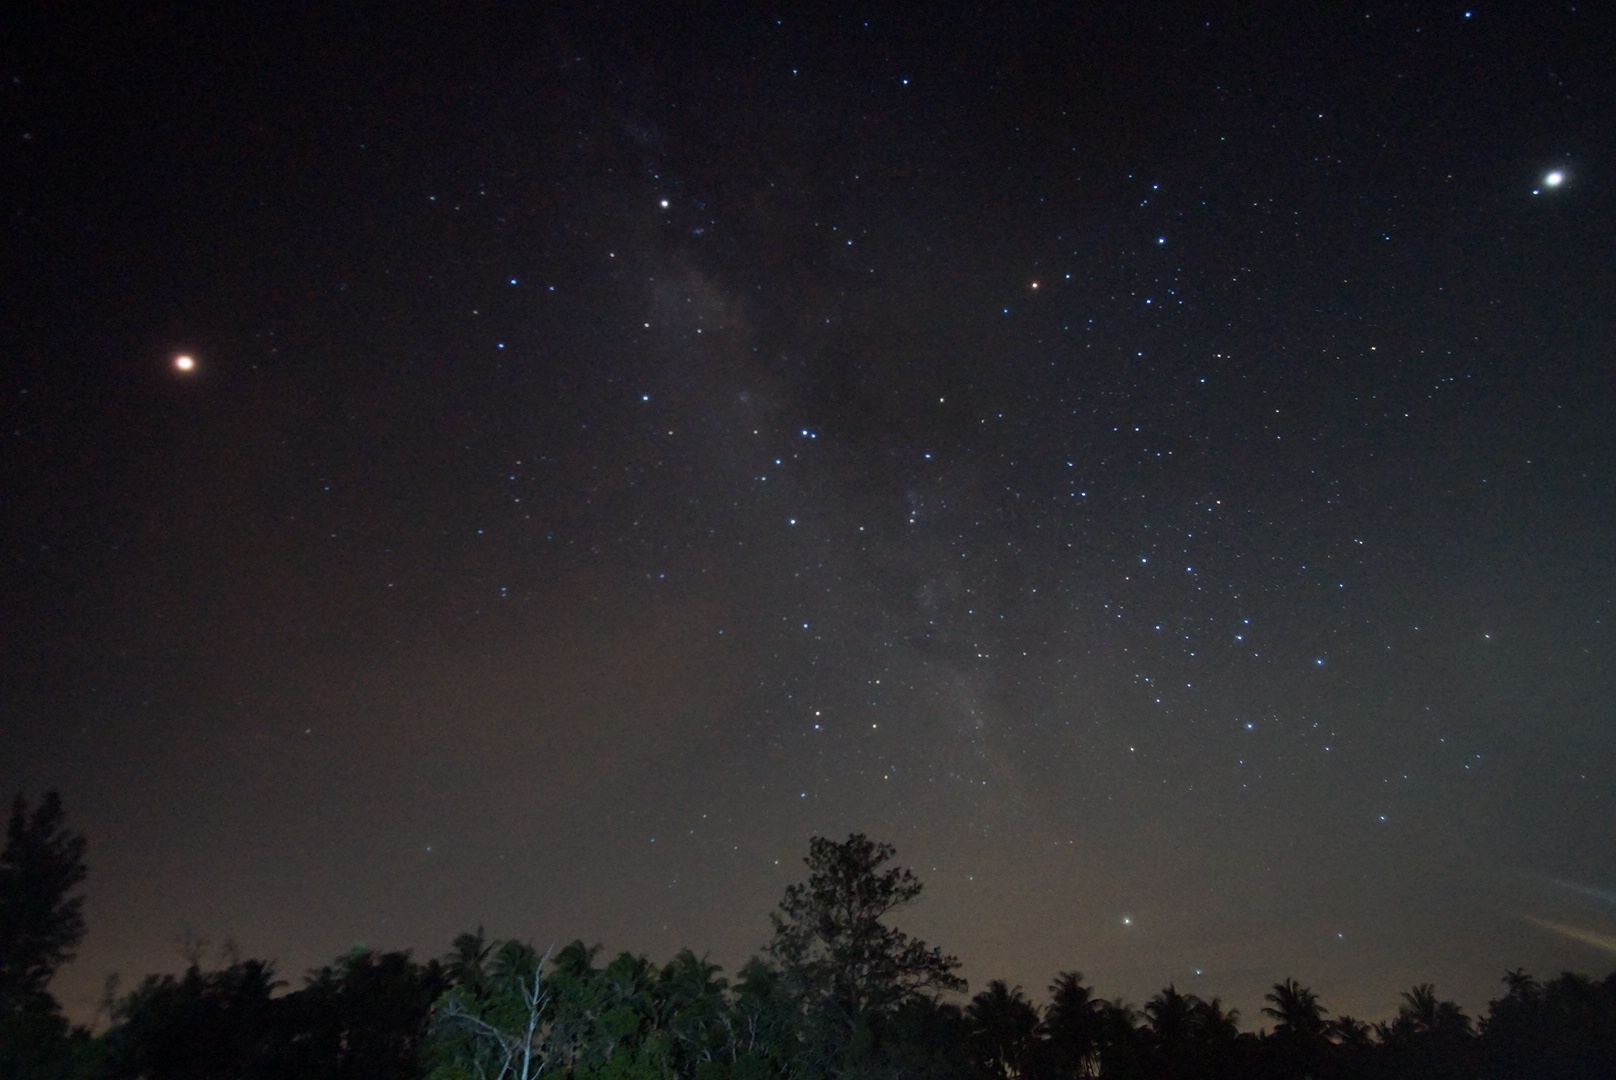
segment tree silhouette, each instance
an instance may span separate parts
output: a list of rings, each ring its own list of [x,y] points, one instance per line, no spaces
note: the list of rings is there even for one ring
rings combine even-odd
[[[850,1066],[847,1055],[869,1049],[881,1021],[907,1002],[949,991],[963,991],[967,984],[954,973],[960,961],[882,922],[894,909],[914,902],[923,885],[909,870],[897,867],[883,868],[896,852],[890,844],[873,842],[862,834],[851,834],[843,844],[815,836],[805,862],[811,872],[807,882],[790,886],[772,918],[775,933],[764,953],[779,972],[778,989],[800,1014],[798,1041],[804,1056],[797,1066],[813,1074]]]
[[[971,1053],[964,1011],[956,1004],[917,998],[902,1005],[881,1023],[879,1053],[872,1067],[865,1071],[869,1075],[897,1080],[983,1080]]]
[[[80,897],[70,895],[85,877],[83,837],[66,829],[60,797],[52,791],[30,812],[27,800],[19,794],[13,803],[4,846],[0,851],[0,1077],[63,1077],[90,1042],[87,1031],[71,1028],[48,988],[57,969],[70,959],[84,931]]]
[[[781,973],[776,967],[755,956],[739,972],[733,995],[732,1015],[735,1026],[734,1052],[738,1061],[743,1060],[765,1067],[770,1071],[785,1071],[788,1064],[804,1056],[805,1050],[801,1036],[802,1020],[799,1002],[788,992]]]
[[[498,943],[489,941],[483,927],[479,926],[475,933],[462,933],[455,938],[443,962],[443,970],[450,983],[468,993],[477,994],[486,992],[488,975],[488,963]]]
[[[1311,1039],[1321,1037],[1325,1028],[1324,1016],[1328,1014],[1322,1007],[1316,994],[1287,977],[1282,983],[1274,984],[1270,993],[1265,995],[1264,1000],[1272,1003],[1262,1009],[1263,1013],[1277,1020],[1275,1034]]]
[[[682,1071],[691,1072],[735,1056],[736,1029],[726,994],[729,983],[719,976],[720,966],[698,957],[688,949],[683,949],[663,968],[659,978],[660,1020],[672,1041],[669,1053],[682,1067]]]
[[[1457,1003],[1439,1000],[1432,984],[1424,983],[1402,993],[1403,1002],[1395,1019],[1374,1026],[1382,1046],[1381,1059],[1394,1074],[1410,1078],[1454,1078],[1471,1075],[1473,1030],[1469,1019]]]
[[[104,1063],[83,1076],[109,1080],[254,1080],[296,1076],[302,1080],[412,1080],[421,1075],[420,1057],[431,1006],[447,983],[437,963],[417,964],[404,952],[377,953],[358,948],[310,974],[303,989],[283,996],[272,964],[262,960],[238,960],[209,972],[193,963],[182,976],[150,976],[112,1007],[113,1026],[102,1039]]]
[[[1044,1015],[1042,1029],[1046,1042],[1046,1059],[1048,1067],[1058,1080],[1101,1076],[1102,1055],[1107,1029],[1106,1002],[1095,996],[1091,988],[1085,985],[1080,972],[1060,972],[1049,988],[1051,999]]]
[[[1172,1080],[1221,1076],[1230,1073],[1237,1063],[1238,1015],[1234,1010],[1224,1011],[1218,999],[1205,1000],[1178,992],[1172,983],[1146,1003],[1143,1010],[1147,1019],[1146,1041],[1157,1075]]]
[[[1139,1015],[1131,1006],[1122,1001],[1103,1001],[1102,1013],[1103,1027],[1099,1053],[1101,1065],[1100,1076],[1127,1080],[1145,1076],[1149,1065],[1147,1047],[1143,1036],[1138,1027]]]
[[[978,1073],[993,1080],[1014,1080],[1029,1074],[1039,1050],[1039,1011],[1027,999],[1019,986],[1012,988],[1001,980],[994,980],[964,1008],[967,1038]]]
[[[85,880],[85,837],[68,829],[59,793],[48,792],[30,814],[27,800],[21,795],[15,797],[7,827],[5,848],[0,853],[0,1019],[24,1012],[54,1012],[57,1006],[46,988],[60,965],[71,959],[84,933],[81,896],[68,895]]]
[[[1518,969],[1503,976],[1509,992],[1489,1004],[1489,1012],[1480,1025],[1485,1074],[1493,1077],[1532,1076],[1550,1080],[1585,1080],[1616,1076],[1616,974],[1600,982],[1567,972],[1545,985]]]
[[[436,960],[423,965],[413,962],[407,952],[378,953],[358,947],[332,963],[310,974],[303,989],[273,1002],[276,1019],[267,1058],[275,1067],[268,1072],[308,1080],[409,1080],[420,1075],[419,1060],[433,1003],[448,986],[448,979]]]
[[[805,862],[811,872],[807,883],[790,886],[772,918],[775,934],[766,952],[786,970],[803,981],[835,1019],[851,1029],[864,1016],[883,1011],[918,993],[965,990],[965,981],[953,974],[960,961],[881,922],[890,912],[917,899],[924,887],[911,871],[897,867],[881,870],[896,852],[890,844],[872,842],[862,834],[852,834],[842,845],[821,837],[812,838]]]
[[[1322,1075],[1330,1047],[1327,1035],[1326,1011],[1322,1007],[1316,994],[1287,977],[1283,982],[1274,984],[1264,1000],[1270,1003],[1261,1012],[1277,1021],[1272,1038],[1271,1051],[1285,1075],[1304,1080]]]
[[[15,805],[3,859],[11,911],[47,913],[27,927],[6,926],[13,966],[25,1010],[0,1017],[0,1080],[417,1080],[430,1069],[430,1080],[529,1080],[554,1072],[563,1080],[1241,1080],[1607,1080],[1616,1077],[1616,973],[1598,981],[1568,972],[1543,983],[1520,970],[1505,973],[1506,990],[1477,1025],[1427,983],[1409,988],[1395,1017],[1372,1027],[1347,1015],[1329,1019],[1316,994],[1290,977],[1270,987],[1262,1013],[1276,1022],[1271,1034],[1240,1033],[1236,1012],[1168,985],[1136,1012],[1127,1003],[1099,998],[1076,971],[1057,974],[1043,1010],[1018,988],[996,979],[962,1007],[942,996],[965,988],[956,960],[884,923],[887,916],[919,895],[920,883],[906,870],[889,866],[894,849],[853,833],[844,844],[817,838],[810,844],[808,882],[791,886],[773,917],[775,937],[731,985],[716,965],[684,948],[662,966],[627,951],[598,967],[600,948],[576,940],[551,957],[518,940],[491,941],[482,929],[458,936],[441,964],[357,949],[310,974],[304,989],[282,994],[271,963],[227,955],[220,970],[204,971],[195,957],[184,975],[150,976],[110,1007],[112,1026],[100,1037],[69,1028],[45,990],[52,967],[68,956],[83,927],[72,890],[82,878],[83,839],[65,829],[58,799],[49,797],[36,809]]]
[[[150,975],[114,1008],[115,1025],[107,1035],[106,1080],[141,1080],[160,1077],[166,1080],[211,1080],[216,1077],[254,1077],[275,1075],[266,1065],[275,1034],[274,991],[284,985],[275,976],[273,965],[260,960],[243,960],[216,971],[205,972],[195,963],[180,977]]]
[[[1373,1044],[1374,1029],[1368,1023],[1343,1013],[1326,1024],[1326,1034],[1333,1044],[1347,1051],[1356,1053],[1364,1050]]]

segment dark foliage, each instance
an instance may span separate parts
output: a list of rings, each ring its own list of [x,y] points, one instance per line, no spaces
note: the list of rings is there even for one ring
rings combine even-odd
[[[1518,969],[1505,975],[1507,994],[1491,1002],[1488,1015],[1480,1024],[1482,1073],[1489,1077],[1535,1076],[1548,1080],[1589,1080],[1616,1077],[1616,973],[1598,982],[1568,972],[1544,985]]]
[[[108,1056],[105,1075],[113,1080],[203,1080],[225,1076],[260,1077],[275,1041],[276,1013],[272,994],[280,986],[269,963],[247,959],[215,972],[204,972],[194,963],[182,976],[149,976],[115,1008],[115,1024],[107,1036]]]
[[[116,1006],[113,1027],[105,1037],[106,1059],[100,1074],[111,1080],[211,1080],[215,1078],[303,1077],[312,1080],[407,1080],[422,1074],[418,1063],[431,1004],[449,984],[436,962],[418,966],[406,953],[375,953],[359,949],[312,974],[303,990],[282,995],[270,964],[248,959],[208,973],[194,965],[182,976],[151,976]]]
[[[416,965],[405,952],[380,953],[359,948],[311,975],[305,989],[278,1000],[273,1039],[266,1056],[282,1069],[280,1075],[322,1080],[407,1080],[420,1075],[418,1064],[431,1005],[450,984],[437,961]]]
[[[802,1076],[860,1075],[876,1070],[886,1053],[884,1035],[897,1011],[946,992],[964,991],[966,983],[954,973],[960,961],[886,923],[887,915],[919,898],[923,886],[908,869],[887,866],[895,853],[893,847],[854,833],[841,843],[817,836],[810,841],[807,882],[790,886],[773,916],[774,935],[764,954],[774,973],[775,1007],[793,1020],[788,1052],[775,1051],[779,1067]]]
[[[69,1076],[91,1055],[87,1033],[70,1029],[48,987],[57,969],[71,958],[84,933],[81,897],[72,893],[85,879],[85,837],[68,829],[60,797],[51,791],[32,810],[22,795],[15,797],[7,825],[5,847],[0,853],[0,1080],[13,1077],[46,1080]]]
[[[83,878],[83,840],[65,829],[59,800],[51,796],[30,814],[21,799],[14,808],[4,862],[7,908],[29,922],[7,930],[11,1012],[0,1018],[0,1080],[528,1080],[553,1074],[566,1080],[1242,1080],[1608,1080],[1616,1079],[1616,973],[1598,981],[1567,972],[1544,984],[1517,970],[1478,1022],[1426,983],[1405,991],[1397,1016],[1375,1026],[1329,1013],[1313,991],[1290,978],[1272,986],[1262,1011],[1273,1030],[1242,1033],[1235,1012],[1169,985],[1138,1008],[1098,996],[1076,971],[1057,974],[1044,1006],[998,980],[961,1005],[943,998],[965,990],[955,960],[887,925],[884,918],[919,895],[921,885],[907,870],[888,866],[894,849],[856,834],[843,843],[812,841],[808,882],[790,887],[774,917],[775,940],[730,983],[715,965],[685,949],[663,966],[626,952],[601,966],[599,947],[576,941],[554,952],[476,932],[459,936],[443,962],[415,963],[408,954],[353,951],[309,975],[303,988],[289,994],[265,960],[236,960],[217,970],[149,977],[114,1006],[111,1027],[99,1037],[68,1027],[45,987],[83,931],[73,890]]]
[[[987,1080],[1015,1080],[1036,1071],[1040,1055],[1039,1012],[1018,987],[1011,988],[1001,980],[992,980],[986,989],[975,996],[964,1010],[966,1043],[970,1050],[977,1074]]]
[[[84,837],[69,830],[59,794],[47,793],[30,814],[27,800],[21,795],[15,797],[7,827],[5,848],[0,854],[0,1017],[10,1017],[22,1012],[52,1012],[56,1007],[46,988],[58,967],[72,958],[74,949],[84,934],[81,896],[70,895],[86,878]]]
[[[807,883],[790,886],[773,917],[775,936],[766,951],[804,996],[806,1006],[849,1031],[870,1015],[885,1013],[920,994],[964,990],[964,981],[953,974],[960,962],[882,921],[893,911],[918,899],[923,886],[907,868],[882,868],[896,852],[890,845],[871,841],[862,834],[851,834],[843,844],[815,836],[805,862],[811,872]]]

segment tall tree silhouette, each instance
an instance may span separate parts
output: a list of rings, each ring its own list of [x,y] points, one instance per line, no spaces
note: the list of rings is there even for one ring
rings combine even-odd
[[[852,834],[844,844],[813,837],[805,862],[811,872],[807,883],[790,886],[772,918],[775,932],[766,952],[838,1023],[851,1029],[862,1017],[888,1010],[912,995],[965,989],[965,981],[954,974],[960,961],[882,922],[893,910],[913,902],[922,892],[922,884],[907,868],[882,868],[896,853],[891,845],[872,841],[862,834]]]
[[[5,848],[0,853],[0,1018],[28,1011],[55,1011],[55,1004],[46,987],[60,965],[71,959],[84,933],[81,896],[70,895],[85,878],[85,837],[68,829],[59,793],[49,792],[30,813],[27,800],[19,794],[14,801],[7,827]]]
[[[908,869],[886,866],[896,852],[890,844],[874,842],[862,834],[851,834],[843,844],[815,836],[805,861],[810,873],[807,882],[790,886],[772,918],[775,933],[764,953],[780,973],[780,990],[795,1004],[802,1021],[803,1069],[812,1072],[846,1067],[845,1056],[857,1041],[869,1042],[876,1027],[906,1002],[967,987],[955,973],[960,961],[882,921],[896,909],[915,901],[923,885]]]

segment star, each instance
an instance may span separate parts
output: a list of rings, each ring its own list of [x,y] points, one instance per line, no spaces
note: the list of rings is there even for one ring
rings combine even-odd
[[[175,356],[172,363],[175,370],[182,373],[192,373],[196,368],[196,361],[190,354],[180,354]]]

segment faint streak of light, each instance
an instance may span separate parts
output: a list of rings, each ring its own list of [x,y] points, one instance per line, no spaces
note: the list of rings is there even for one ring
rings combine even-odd
[[[1552,886],[1560,890],[1594,901],[1616,912],[1616,891],[1591,886],[1530,870],[1515,868],[1509,868],[1514,872],[1536,883]]]
[[[1612,908],[1616,908],[1616,892],[1579,884],[1574,882],[1548,876],[1545,880],[1562,889],[1595,899]]]
[[[1595,932],[1530,916],[1522,916],[1529,922],[1542,928],[1599,949],[1612,954],[1616,954],[1616,938]]]

